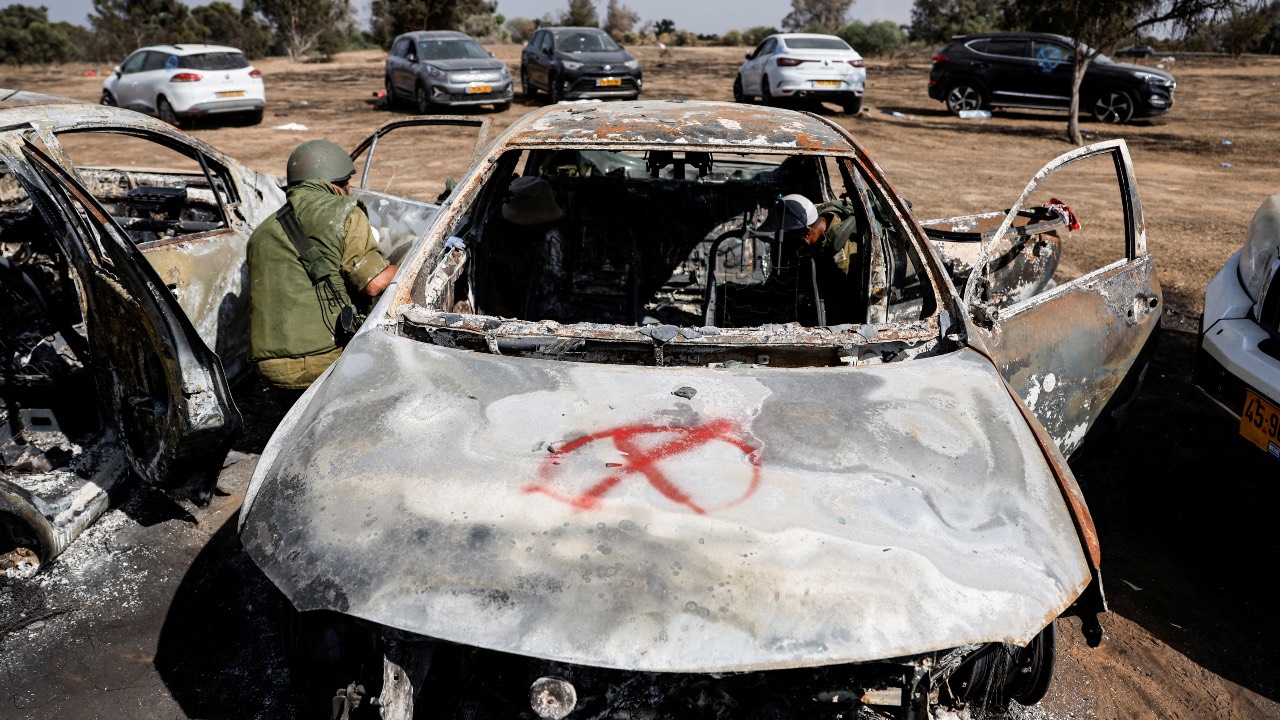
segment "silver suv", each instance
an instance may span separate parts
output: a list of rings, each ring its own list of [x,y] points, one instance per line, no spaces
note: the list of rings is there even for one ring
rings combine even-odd
[[[388,104],[394,106],[398,100],[411,98],[418,114],[429,114],[433,106],[491,104],[496,111],[506,110],[512,101],[512,78],[506,65],[480,46],[478,42],[464,33],[455,31],[416,31],[397,36],[385,61],[385,87]]]
[[[265,107],[265,91],[261,72],[252,66],[242,52],[234,47],[199,44],[145,46],[132,53],[104,80],[101,101],[103,105],[119,106],[149,114],[176,126],[184,119],[213,115],[234,115],[254,125],[262,121]]]

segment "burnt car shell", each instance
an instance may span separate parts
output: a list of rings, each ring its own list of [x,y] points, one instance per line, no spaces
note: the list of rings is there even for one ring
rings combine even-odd
[[[973,260],[967,300],[878,168],[843,129],[813,114],[715,103],[628,103],[589,108],[553,107],[530,113],[492,143],[406,258],[394,283],[340,359],[294,406],[264,451],[245,501],[239,530],[246,550],[299,610],[329,610],[372,623],[391,636],[441,641],[575,666],[664,673],[773,671],[969,652],[986,644],[1028,645],[1063,613],[1103,610],[1096,533],[1060,448],[1074,446],[1070,432],[1089,423],[1131,365],[1155,321],[1142,313],[1107,330],[1121,346],[1106,363],[1082,354],[1079,368],[1055,366],[1076,396],[1028,403],[1024,386],[1047,359],[1026,349],[1021,314],[1087,293],[1104,295],[1112,275],[1152,278],[1124,143],[1094,145],[1057,162],[1106,157],[1125,186],[1129,259],[1076,283],[1030,282],[1031,290],[992,310],[991,288],[1003,279],[987,243]],[[920,256],[917,281],[937,302],[895,310],[893,286],[868,289],[864,320],[851,324],[767,324],[750,327],[564,322],[478,313],[459,278],[481,258],[482,230],[518,154],[559,150],[648,153],[638,176],[623,163],[592,176],[548,176],[581,194],[593,183],[677,188],[691,198],[719,182],[727,195],[736,187],[711,172],[702,152],[834,158],[873,193],[877,220]],[[779,177],[738,168],[732,177],[769,185]],[[688,166],[662,166],[666,151],[681,153]],[[1008,237],[1022,200],[993,236]],[[1092,393],[1085,409],[1073,404],[1080,393]],[[636,212],[634,224],[659,221]],[[1019,342],[1000,342],[1006,327]]]

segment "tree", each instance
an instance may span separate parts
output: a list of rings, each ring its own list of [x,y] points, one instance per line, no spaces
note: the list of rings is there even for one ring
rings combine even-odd
[[[1060,33],[1074,39],[1072,96],[1069,109],[1067,135],[1074,144],[1084,144],[1079,127],[1080,89],[1087,69],[1098,54],[1107,52],[1129,38],[1139,35],[1143,29],[1170,25],[1190,28],[1235,5],[1239,0],[1023,0],[1006,7],[1006,26]]]
[[[792,0],[792,10],[782,21],[783,28],[790,31],[797,31],[801,30],[833,33],[845,23],[845,17],[855,0]]]
[[[250,58],[262,57],[267,54],[273,42],[272,30],[261,21],[251,9],[246,8],[238,9],[229,3],[218,0],[207,5],[194,7],[191,12],[193,18],[203,29],[202,40],[214,44],[229,45],[240,49]]]
[[[262,14],[274,29],[276,36],[283,46],[291,61],[298,61],[310,53],[326,57],[346,48],[353,22],[353,10],[349,0],[244,0],[245,5]]]
[[[66,62],[79,58],[79,47],[63,27],[65,23],[50,24],[47,17],[47,8],[43,6],[33,7],[15,4],[0,9],[0,63],[17,64]]]
[[[603,29],[612,36],[624,36],[633,32],[636,24],[640,19],[639,14],[627,6],[622,4],[617,0],[609,0],[606,11],[606,19]]]
[[[1210,27],[1210,33],[1217,37],[1220,49],[1233,57],[1237,57],[1246,52],[1253,50],[1262,39],[1267,35],[1272,23],[1273,8],[1264,3],[1242,4],[1230,9],[1221,20]]]
[[[674,34],[676,31],[676,26],[674,21],[667,18],[659,20],[654,26],[653,29],[653,35]]]
[[[995,30],[1002,27],[1006,8],[1011,0],[915,0],[911,15],[910,34],[913,39],[933,43],[945,41],[956,35]]]
[[[862,55],[886,55],[894,53],[906,45],[906,35],[896,23],[886,20],[881,20],[869,24],[858,21],[854,21],[841,28],[836,34],[847,42]]]
[[[537,28],[538,24],[536,20],[520,17],[516,17],[505,20],[504,28],[508,33],[512,41],[518,43],[525,43]]]
[[[593,0],[568,0],[568,6],[560,21],[561,26],[599,27],[599,18]]]
[[[764,39],[773,34],[777,34],[779,30],[771,26],[753,26],[744,32],[744,40],[748,45],[755,46],[759,45]]]
[[[189,8],[179,0],[93,0],[94,12],[89,18],[94,34],[95,55],[118,60],[138,47],[153,44],[192,42],[201,41],[202,29],[190,14]]]
[[[462,30],[475,15],[487,15],[491,21],[498,4],[493,0],[373,0],[371,7],[372,35],[385,48],[389,48],[395,37],[402,33],[420,30]],[[477,24],[489,27],[486,23],[471,23]]]

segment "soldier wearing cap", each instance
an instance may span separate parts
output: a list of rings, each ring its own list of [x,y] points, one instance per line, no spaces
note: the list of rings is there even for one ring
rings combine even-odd
[[[513,315],[526,319],[543,319],[564,320],[566,309],[563,304],[567,274],[564,255],[565,240],[556,223],[565,215],[555,198],[554,190],[548,181],[540,177],[522,176],[512,181],[501,209],[506,225],[502,232],[502,252],[507,262],[513,264],[505,273],[511,278],[525,278],[526,282],[506,282],[494,312],[500,315]]]
[[[307,388],[340,354],[345,338],[340,321],[353,296],[377,297],[390,283],[397,269],[382,256],[362,202],[347,195],[347,186],[356,169],[345,151],[327,140],[310,140],[297,146],[287,163],[286,205],[258,226],[248,241],[248,262],[250,309],[250,359],[261,376],[277,389],[295,391]],[[295,229],[291,234],[285,222]]]
[[[776,231],[781,223],[784,234],[794,237],[813,249],[818,256],[828,258],[842,274],[848,275],[851,262],[855,260],[858,249],[857,223],[852,206],[844,202],[828,203],[819,208],[803,195],[791,194],[783,197],[781,207],[774,207],[759,229],[768,232]]]

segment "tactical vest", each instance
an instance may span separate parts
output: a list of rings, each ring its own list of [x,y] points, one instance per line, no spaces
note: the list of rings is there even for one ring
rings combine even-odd
[[[838,269],[843,273],[848,274],[851,262],[855,259],[858,250],[857,223],[853,208],[848,202],[839,201],[823,204],[817,207],[819,215],[833,213],[839,221],[825,233],[822,242],[825,249],[831,256]]]
[[[314,285],[295,248],[274,214],[257,227],[249,239],[248,256],[250,306],[250,360],[255,362],[267,359],[316,355],[337,349],[334,334],[340,309],[351,301],[340,270],[346,239],[346,221],[351,212],[363,205],[356,199],[335,193],[329,182],[322,180],[308,180],[289,188],[286,193],[299,223],[318,251],[317,268],[332,278],[336,296],[323,282]]]

